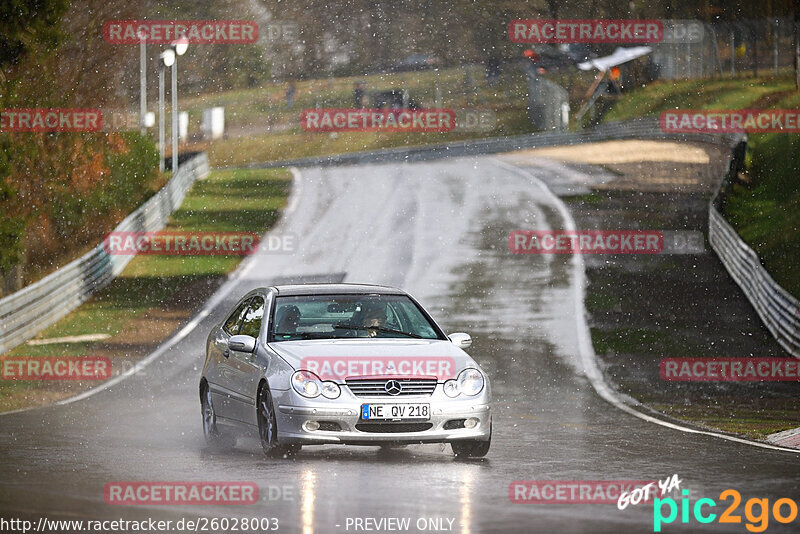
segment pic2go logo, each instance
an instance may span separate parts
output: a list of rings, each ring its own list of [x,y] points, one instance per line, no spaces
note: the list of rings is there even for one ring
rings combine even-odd
[[[770,499],[762,498],[751,498],[745,503],[744,514],[748,522],[745,526],[749,532],[762,532],[766,530],[769,524],[770,513],[777,522],[784,524],[792,523],[798,516],[798,508],[797,503],[787,497],[775,500],[770,509]],[[717,504],[713,499],[703,498],[696,501],[692,507],[689,501],[689,490],[682,490],[683,497],[680,504],[681,523],[686,524],[690,522],[690,511],[696,522],[705,524],[714,522],[718,516],[709,509],[716,508]],[[653,522],[654,532],[661,532],[662,524],[671,524],[678,518],[679,506],[673,498],[656,498],[653,503]],[[734,514],[742,502],[741,494],[735,489],[726,489],[718,495],[721,502],[732,498],[731,504],[719,516],[718,523],[742,524],[742,516]]]

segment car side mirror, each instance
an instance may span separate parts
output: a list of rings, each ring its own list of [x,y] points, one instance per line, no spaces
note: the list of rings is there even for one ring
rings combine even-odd
[[[465,349],[470,347],[472,342],[470,335],[465,333],[453,333],[448,336],[451,342],[461,349]]]
[[[228,346],[230,350],[249,353],[253,353],[255,351],[256,343],[256,339],[247,335],[233,335],[228,341]]]

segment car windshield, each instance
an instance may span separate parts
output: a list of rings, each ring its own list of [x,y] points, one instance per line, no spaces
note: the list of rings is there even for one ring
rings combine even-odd
[[[269,342],[277,342],[304,339],[370,338],[439,339],[445,339],[443,334],[411,299],[404,295],[307,295],[277,297],[270,329]]]

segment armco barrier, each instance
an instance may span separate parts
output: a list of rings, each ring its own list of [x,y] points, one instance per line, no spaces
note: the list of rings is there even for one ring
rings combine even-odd
[[[774,281],[762,265],[758,256],[740,237],[720,213],[712,206],[709,211],[709,242],[734,280],[740,286],[766,326],[778,342],[795,357],[800,358],[800,302]]]
[[[128,255],[109,255],[100,244],[89,252],[35,283],[0,300],[0,354],[28,340],[42,330],[60,319],[89,298],[94,291],[103,287],[117,275],[133,257]],[[203,152],[182,164],[177,173],[161,190],[123,220],[114,231],[153,231],[163,228],[169,216],[182,202],[187,191],[197,179],[205,178],[209,171],[207,156]]]
[[[597,142],[618,139],[632,139],[670,140],[711,143],[729,148],[732,155],[728,172],[723,178],[720,189],[709,204],[709,242],[732,277],[739,285],[767,327],[781,345],[794,356],[800,358],[800,303],[772,279],[763,267],[754,251],[745,244],[721,214],[728,188],[734,182],[743,162],[747,136],[743,134],[667,133],[660,131],[657,116],[629,121],[603,124],[593,129],[573,133],[549,132],[517,136],[383,150],[253,164],[249,168],[292,166],[302,167],[385,162],[421,161],[441,158],[505,152],[529,148]],[[0,301],[0,353],[28,339],[43,328],[57,320],[86,299],[91,292],[106,283],[123,268],[131,256],[109,256],[99,247],[48,277]],[[120,224],[117,231],[153,230],[161,227],[172,210],[179,205],[185,192],[194,180],[208,171],[207,159],[202,155],[191,160],[161,192]]]
[[[455,157],[506,152],[525,149],[596,142],[618,139],[643,138],[656,140],[661,139],[692,141],[731,145],[735,141],[734,136],[703,133],[678,134],[661,132],[657,117],[603,124],[595,128],[576,132],[545,132],[507,137],[470,140],[447,143],[340,154],[256,163],[238,166],[246,168],[302,167],[327,166],[369,163],[423,161]]]
[[[720,188],[709,204],[709,242],[731,276],[741,288],[766,326],[781,346],[795,357],[800,358],[800,301],[791,295],[774,280],[763,266],[758,256],[742,239],[722,214],[729,189],[737,180],[738,173],[743,167],[746,140],[742,139],[734,148],[729,170],[723,178]]]
[[[548,132],[501,138],[485,139],[416,147],[410,147],[252,164],[251,168],[290,166],[302,167],[387,162],[406,162],[512,151],[521,149],[635,138],[642,139],[709,143],[724,146],[731,151],[729,170],[722,178],[720,188],[709,203],[709,242],[727,270],[740,287],[776,340],[793,356],[800,358],[800,303],[773,280],[761,264],[757,255],[738,235],[721,214],[728,191],[742,167],[747,140],[746,135],[739,133],[714,134],[706,133],[666,133],[661,131],[656,116],[635,120],[603,124],[593,129],[570,133]]]

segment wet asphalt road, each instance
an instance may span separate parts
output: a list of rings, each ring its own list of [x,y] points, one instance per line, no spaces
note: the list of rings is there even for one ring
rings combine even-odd
[[[143,371],[94,396],[75,403],[0,417],[0,515],[5,518],[176,519],[183,517],[278,517],[281,532],[356,532],[346,518],[409,517],[413,533],[418,519],[437,518],[457,532],[652,532],[652,506],[640,505],[620,512],[613,504],[512,504],[507,490],[513,480],[625,480],[662,479],[677,472],[693,500],[706,496],[718,501],[722,489],[737,488],[745,499],[800,497],[800,456],[666,429],[624,414],[598,397],[582,373],[575,334],[577,317],[571,289],[575,274],[566,256],[510,255],[506,243],[510,230],[560,228],[564,223],[550,198],[528,174],[510,170],[494,158],[483,157],[428,163],[306,169],[296,184],[288,214],[274,233],[296,234],[299,244],[296,254],[253,256],[230,292],[193,331]],[[234,451],[218,452],[208,449],[202,436],[197,387],[207,333],[239,296],[252,287],[291,280],[322,280],[386,284],[402,287],[417,297],[448,332],[467,331],[475,341],[469,352],[491,376],[494,395],[493,448],[483,461],[455,461],[448,445],[422,445],[384,452],[375,447],[308,446],[294,459],[265,459],[255,438],[240,438]],[[233,507],[115,506],[104,504],[103,487],[108,481],[254,481],[262,491],[257,505]],[[526,170],[559,187],[599,179],[547,162]],[[663,532],[747,532],[743,524],[691,523],[667,525]],[[772,519],[766,532],[796,531],[800,519],[783,528]],[[274,498],[277,487],[287,488],[286,498]]]

